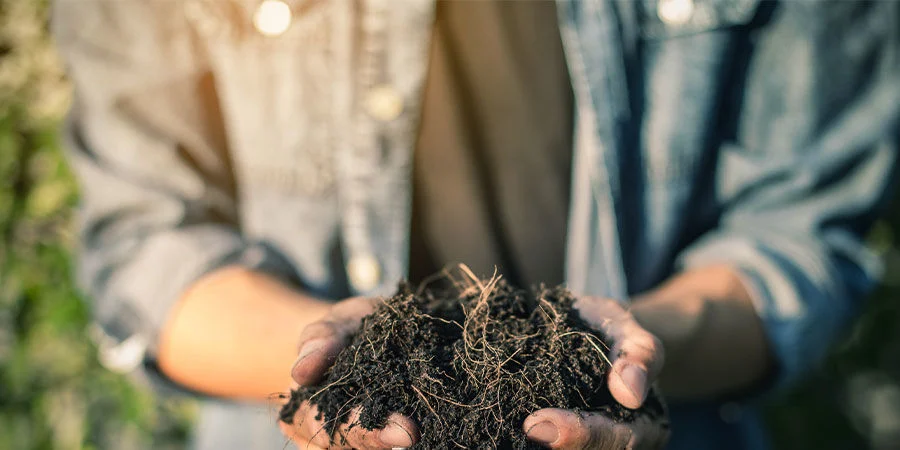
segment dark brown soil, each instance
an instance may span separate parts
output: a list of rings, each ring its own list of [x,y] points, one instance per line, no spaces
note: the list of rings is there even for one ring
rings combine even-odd
[[[290,424],[300,403],[306,399],[317,405],[328,433],[335,437],[337,426],[346,422],[353,405],[363,406],[358,425],[370,430],[384,426],[390,413],[399,412],[412,418],[420,427],[421,439],[414,449],[523,449],[542,448],[526,439],[521,427],[525,418],[537,409],[549,407],[602,412],[618,422],[630,422],[643,413],[655,420],[664,420],[664,406],[654,391],[639,410],[628,410],[613,400],[607,388],[608,350],[613,344],[584,324],[572,307],[574,299],[566,289],[540,287],[529,292],[513,288],[499,277],[485,282],[466,275],[462,280],[443,279],[443,283],[431,283],[416,292],[402,283],[398,292],[364,320],[361,329],[348,347],[339,354],[320,387],[304,387],[292,392],[290,402],[281,410],[281,419]]]

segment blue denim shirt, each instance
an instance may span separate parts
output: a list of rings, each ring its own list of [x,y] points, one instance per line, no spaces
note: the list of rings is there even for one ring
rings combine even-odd
[[[67,131],[68,153],[82,187],[80,279],[93,300],[103,362],[119,370],[152,369],[157,335],[173,304],[195,279],[223,265],[240,264],[284,277],[316,295],[331,298],[390,293],[407,270],[411,162],[434,5],[431,0],[288,0],[293,16],[286,26],[265,22],[258,0],[58,0],[53,25],[76,91]],[[891,183],[896,165],[900,111],[900,2],[712,0],[558,1],[560,26],[576,99],[576,128],[566,270],[568,286],[578,292],[627,300],[679,271],[716,263],[727,263],[743,274],[777,363],[774,386],[786,386],[817,365],[857,311],[878,277],[878,265],[861,240]],[[672,406],[672,449],[766,448],[765,436],[751,402],[711,403]],[[283,444],[265,407],[207,400],[195,444],[201,449],[256,448]]]

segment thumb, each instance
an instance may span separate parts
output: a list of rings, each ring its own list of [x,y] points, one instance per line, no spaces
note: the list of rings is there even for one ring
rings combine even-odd
[[[298,356],[291,370],[291,374],[294,381],[301,385],[314,385],[321,379],[325,371],[333,362],[338,353],[348,344],[348,340],[359,328],[363,317],[374,311],[376,300],[367,298],[352,298],[335,304],[324,318],[307,326],[301,334]]]
[[[656,380],[664,363],[664,347],[657,337],[650,333],[639,324],[631,313],[622,308],[620,304],[614,300],[589,297],[580,297],[574,306],[579,310],[581,317],[593,327],[612,339],[614,344],[609,353],[613,359],[608,381],[609,390],[615,399],[625,407],[633,409],[639,408],[646,398],[651,384]]]
[[[325,321],[311,323],[304,331],[304,335],[307,331],[315,335],[301,340],[300,350],[291,370],[292,379],[300,385],[315,385],[322,377],[325,371],[333,362],[338,353],[346,346],[345,333],[341,332],[339,327]]]

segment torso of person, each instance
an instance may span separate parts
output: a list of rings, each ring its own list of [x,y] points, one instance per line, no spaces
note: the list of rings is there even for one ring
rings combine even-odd
[[[778,382],[788,384],[815,366],[876,282],[877,269],[861,238],[894,170],[896,142],[887,137],[900,108],[889,17],[897,17],[895,2],[788,2],[681,0],[438,2],[428,1],[187,0],[183,1],[57,1],[52,22],[77,91],[66,142],[82,188],[80,267],[82,284],[92,296],[95,320],[110,343],[99,350],[122,373],[152,372],[152,341],[182,292],[207,271],[231,262],[278,276],[321,298],[389,295],[403,276],[418,280],[450,264],[465,263],[484,276],[496,269],[517,285],[566,282],[573,292],[629,300],[681,270],[724,262],[738,268],[754,288],[757,310],[779,363]],[[769,448],[757,407],[747,401],[727,415],[717,401],[672,405],[672,449]],[[205,400],[197,433],[197,449],[283,448],[285,442],[264,406]]]
[[[554,285],[562,282],[572,149],[572,91],[561,43],[554,2],[471,2],[443,1],[437,7],[420,128],[413,161],[413,210],[409,277],[414,282],[453,264],[464,263],[481,276],[490,276],[494,270],[513,283],[524,287],[539,283]]]

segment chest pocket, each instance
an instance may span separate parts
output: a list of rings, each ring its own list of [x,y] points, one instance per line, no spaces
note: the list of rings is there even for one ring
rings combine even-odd
[[[207,52],[222,108],[221,113],[228,130],[228,142],[237,175],[244,192],[271,192],[309,200],[324,200],[333,193],[334,179],[333,93],[336,88],[334,54],[331,38],[335,4],[321,0],[186,0],[185,13],[192,23],[196,34]]]
[[[642,87],[645,101],[641,135],[646,176],[657,186],[665,190],[687,185],[697,177],[704,161],[718,145],[717,141],[723,137],[718,125],[724,120],[722,106],[730,87],[728,78],[722,76],[741,58],[739,40],[760,11],[760,0],[640,0],[636,14],[643,47],[642,63],[646,69]]]
[[[752,21],[759,9],[760,0],[642,0],[641,4],[640,33],[643,39],[660,39],[690,35],[747,24]]]

